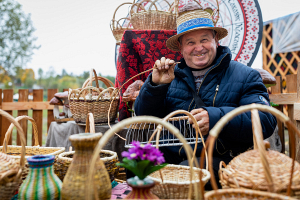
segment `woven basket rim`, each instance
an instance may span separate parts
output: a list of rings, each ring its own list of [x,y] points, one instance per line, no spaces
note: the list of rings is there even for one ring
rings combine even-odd
[[[146,11],[139,11],[138,13],[134,12],[136,13],[132,13],[131,17],[133,17],[135,15],[141,15],[148,14],[152,13],[150,14],[156,13],[170,15],[176,17],[176,14],[175,14],[171,12],[158,10],[150,10]]]
[[[190,181],[185,181],[179,182],[166,180],[164,179],[163,183],[162,180],[159,178],[157,178],[151,177],[151,173],[148,177],[154,181],[159,183],[160,184],[165,184],[182,185],[190,185]],[[198,178],[198,174],[201,169],[204,176],[202,179],[202,182],[207,182],[210,178],[210,172],[208,170],[202,169],[195,167],[193,167],[195,173],[197,178]],[[167,168],[177,168],[189,170],[190,167],[189,166],[177,165],[172,164],[168,164],[168,165],[161,169],[163,175],[163,170]],[[192,183],[199,183],[199,179],[195,180],[192,180]]]
[[[42,150],[46,149],[49,150],[53,149],[54,150],[58,150],[53,152],[52,153],[46,154],[44,155],[56,155],[60,154],[65,151],[65,147],[48,147],[32,146],[25,146],[25,149],[44,149]],[[7,145],[7,153],[9,153],[9,149],[19,149],[23,148],[21,146],[13,145]],[[9,155],[10,157],[15,158],[19,158],[22,156],[20,155]],[[0,149],[2,153],[3,146],[0,146]],[[32,156],[30,156],[25,156],[25,158],[28,158]],[[25,160],[26,162],[26,159]]]
[[[111,155],[111,156],[103,158],[99,158],[103,161],[107,161],[112,160],[117,158],[117,153],[109,150],[101,150],[101,152],[103,152]],[[68,161],[72,162],[73,158],[69,158],[64,156],[70,155],[75,153],[75,151],[68,151],[70,152],[65,152],[58,155],[58,159],[61,160]]]

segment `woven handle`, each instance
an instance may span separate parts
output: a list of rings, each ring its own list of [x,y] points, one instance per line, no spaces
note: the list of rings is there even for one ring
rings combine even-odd
[[[10,115],[6,112],[0,109],[0,115],[1,115],[8,119],[10,123],[12,123],[16,126],[17,130],[18,135],[19,134],[22,147],[21,152],[20,165],[22,169],[25,165],[25,147],[26,141],[23,130],[22,129],[19,123]],[[7,144],[7,142],[5,142],[5,147]]]
[[[87,199],[90,200],[92,199],[92,197],[96,191],[93,191],[93,187],[90,187],[90,183],[92,182],[92,178],[94,173],[95,165],[97,159],[102,148],[106,145],[109,140],[114,134],[114,133],[119,131],[130,124],[141,123],[153,123],[161,125],[165,128],[171,132],[183,143],[183,147],[185,150],[187,154],[188,161],[190,168],[190,183],[192,187],[192,177],[194,177],[193,165],[192,160],[192,150],[190,145],[188,145],[186,141],[178,129],[171,124],[161,120],[160,118],[149,116],[137,116],[139,117],[129,118],[125,119],[121,121],[108,130],[99,141],[95,149],[94,150],[93,155],[88,173],[88,178],[86,182]],[[199,199],[199,195],[198,188],[196,184],[194,184],[194,188],[195,196],[196,199]],[[190,186],[189,189],[189,199],[191,199],[192,188]],[[197,162],[194,162],[196,167],[199,167]]]
[[[86,126],[85,133],[93,133],[94,135],[95,131],[95,127],[94,118],[92,113],[88,113],[88,114],[86,118]]]
[[[102,81],[108,89],[109,86],[110,87],[115,87],[114,83],[112,82],[108,79],[104,77],[98,76],[97,75],[97,80],[99,80],[95,82],[98,83],[98,81]],[[89,84],[90,86],[90,81],[91,79],[90,78],[88,79],[83,83],[82,88],[84,88],[88,86]],[[95,81],[96,79],[96,77],[92,77],[92,81]],[[99,83],[97,88],[100,88]]]
[[[31,121],[33,128],[33,135],[35,140],[34,141],[34,146],[39,146],[38,135],[38,131],[36,123],[34,119],[28,116],[18,116],[18,117],[14,119],[18,122],[22,120],[26,120]],[[5,138],[3,142],[3,152],[6,153],[7,149],[7,144],[10,139],[10,137],[12,133],[13,127],[14,129],[14,124],[12,123],[9,127],[5,135]]]
[[[111,21],[110,27],[112,31],[117,29],[118,28],[118,24],[120,25],[119,23],[120,19],[118,20],[119,21],[115,20],[115,16],[118,9],[122,6],[128,4],[132,5],[134,2],[133,3],[127,2],[125,2],[121,4],[115,9],[113,16],[113,19]],[[127,27],[127,29],[129,25],[131,23],[129,22]],[[127,18],[120,18],[123,19],[129,19]],[[116,27],[115,25],[116,22]]]
[[[157,12],[158,10],[158,9],[156,5],[155,6],[155,2],[158,0],[156,0],[153,2],[150,0],[144,0],[138,3],[133,4],[133,6],[132,6],[130,11],[131,15],[134,14],[133,8],[136,7],[137,7],[136,10],[137,8],[136,13],[140,12],[138,11],[140,10],[144,10],[142,11],[147,12],[145,8],[142,4],[142,3],[147,2],[151,2],[151,4],[149,10],[150,12],[150,8],[154,5],[154,6]]]
[[[209,133],[209,136],[207,140],[208,146],[209,169],[212,173],[211,174],[211,181],[212,187],[216,190],[218,189],[215,178],[213,172],[212,165],[212,161],[213,145],[219,134],[225,125],[232,119],[236,116],[245,112],[255,109],[259,110],[263,112],[268,112],[277,117],[277,119],[278,119],[286,124],[289,130],[291,130],[291,129],[295,132],[300,136],[300,132],[298,131],[296,127],[290,119],[281,112],[276,109],[269,106],[258,104],[250,104],[252,105],[241,106],[228,113],[219,120]],[[293,162],[291,172],[291,174],[289,186],[287,192],[288,196],[290,194],[292,181],[292,175],[294,170],[295,154],[295,144],[291,142],[291,150]],[[295,137],[292,131],[289,131],[290,137],[290,138],[294,138]]]

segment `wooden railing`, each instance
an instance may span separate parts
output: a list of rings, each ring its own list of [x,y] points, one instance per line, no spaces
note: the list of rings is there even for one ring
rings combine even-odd
[[[12,115],[13,111],[16,110],[17,112],[17,116],[28,115],[28,111],[32,109],[32,117],[35,121],[37,125],[38,129],[39,142],[42,146],[43,136],[43,110],[47,110],[47,129],[46,131],[47,133],[51,122],[54,121],[53,110],[53,106],[49,105],[50,100],[59,89],[47,89],[47,101],[43,101],[43,89],[34,89],[32,93],[33,98],[32,101],[28,99],[29,93],[29,89],[21,89],[18,91],[19,97],[18,102],[13,102],[13,89],[0,89],[0,109],[5,111]],[[7,130],[10,124],[6,119],[0,116],[0,145],[1,147]],[[27,141],[28,132],[27,134],[27,127],[28,121],[21,121],[20,124],[23,129]],[[20,146],[20,140],[18,134],[16,144]],[[9,142],[9,144],[12,144],[12,136]],[[1,97],[3,92],[3,98]]]

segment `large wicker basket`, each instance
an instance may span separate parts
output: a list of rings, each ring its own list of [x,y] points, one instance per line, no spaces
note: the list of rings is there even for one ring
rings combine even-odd
[[[112,151],[106,150],[101,150],[100,155],[100,159],[103,161],[108,172],[112,183],[112,180],[113,182],[115,176],[119,174],[119,167],[115,165],[118,161],[117,153]],[[70,152],[65,152],[59,155],[57,159],[57,162],[53,165],[55,166],[54,171],[57,176],[58,176],[62,182],[71,163],[72,162],[75,151],[68,151]],[[95,128],[93,116],[90,112],[88,116],[86,123],[86,128],[85,132],[95,133]]]
[[[288,127],[299,133],[291,121],[283,114],[279,111],[271,107],[258,104],[251,104],[253,105],[242,106],[234,110],[227,114],[213,127],[207,140],[208,145],[209,165],[209,169],[212,173],[212,157],[213,147],[216,139],[223,128],[228,122],[237,115],[247,111],[251,110],[251,114],[254,140],[254,150],[250,151],[256,151],[260,158],[261,166],[260,164],[261,169],[256,168],[257,162],[252,159],[249,155],[257,157],[257,155],[249,154],[248,155],[247,159],[253,164],[248,166],[249,169],[242,172],[234,172],[229,177],[238,184],[243,184],[243,177],[249,177],[248,181],[252,182],[252,184],[256,184],[257,186],[265,184],[266,181],[268,185],[267,187],[269,192],[254,190],[239,188],[241,189],[226,189],[218,190],[217,188],[216,181],[213,174],[211,180],[212,185],[215,190],[205,193],[205,199],[246,199],[255,199],[262,200],[269,199],[273,200],[292,199],[295,198],[289,197],[292,183],[293,174],[298,182],[299,180],[297,173],[300,172],[293,173],[294,163],[290,165],[291,161],[288,160],[287,167],[281,166],[285,168],[280,171],[271,171],[275,168],[270,169],[269,164],[271,164],[274,159],[267,159],[268,155],[265,150],[265,146],[263,142],[262,134],[262,130],[259,117],[258,110],[265,112],[269,112],[281,120],[287,123]],[[287,196],[270,192],[276,192],[277,185],[286,185]],[[258,184],[256,178],[263,176],[259,174],[264,172],[265,179]],[[281,173],[283,179],[273,177],[280,173]],[[245,159],[240,159],[241,165],[246,164],[244,163]],[[224,186],[224,175],[223,173],[222,183]],[[256,171],[251,172],[254,167]],[[288,176],[287,180],[283,177]],[[244,176],[240,175],[243,172]],[[221,173],[225,172],[223,169]],[[283,160],[287,162],[287,159]],[[233,165],[232,168],[236,168]]]
[[[25,163],[25,139],[22,128],[21,127],[19,123],[10,115],[4,111],[0,109],[0,115],[1,115],[6,118],[17,127],[18,133],[20,135],[21,145],[22,143],[21,155],[21,159],[18,163],[10,156],[3,153],[0,153],[0,199],[3,200],[10,200],[14,196],[18,189],[22,181],[22,176],[21,178],[22,173]]]
[[[22,172],[22,179],[24,180],[28,174],[29,170],[28,161],[27,163],[27,158],[34,155],[54,155],[57,159],[57,156],[65,151],[64,147],[39,147],[37,128],[36,124],[33,118],[32,118],[28,116],[20,116],[14,119],[17,121],[26,120],[32,121],[31,122],[33,126],[33,136],[35,139],[35,146],[25,146],[25,166]],[[19,162],[21,157],[22,150],[22,146],[12,145],[7,145],[7,140],[8,142],[11,136],[12,132],[12,131],[15,125],[16,124],[11,124],[6,132],[4,141],[3,146],[0,146],[0,152],[7,153],[5,154],[11,155],[11,157],[15,159]],[[23,132],[19,134],[23,134]]]
[[[92,68],[90,79],[84,83],[83,88],[77,89],[70,89],[68,98],[69,100],[69,104],[71,112],[76,123],[85,124],[88,113],[92,113],[94,117],[95,124],[106,124],[109,122],[114,122],[117,116],[118,109],[119,103],[119,90],[113,87],[109,87],[110,81],[103,77],[99,78],[94,70]],[[99,87],[98,80],[100,80],[104,82],[108,88],[106,89]],[[97,87],[92,87],[92,81],[95,80]],[[94,73],[94,77],[91,75]],[[90,84],[90,86],[86,85]]]
[[[134,28],[134,29],[143,30],[175,30],[176,28],[176,15],[173,11],[176,6],[179,6],[175,3],[174,2],[171,6],[167,0],[163,0],[169,5],[169,10],[167,11],[158,10],[156,4],[158,0],[143,0],[143,1],[133,4],[133,5],[130,12],[131,16],[131,22]],[[149,7],[147,11],[143,5],[146,2],[151,2],[151,3]],[[154,5],[155,10],[151,10]]]
[[[91,200],[93,195],[94,196],[96,191],[91,187],[89,187],[89,183],[90,183],[92,179],[92,175],[94,172],[94,168],[95,162],[101,150],[112,136],[116,133],[121,130],[125,127],[131,124],[144,123],[154,123],[160,126],[160,130],[162,127],[166,130],[168,130],[183,143],[183,147],[187,155],[188,161],[190,166],[193,166],[192,156],[193,152],[191,146],[187,144],[183,136],[176,127],[169,123],[158,118],[150,116],[139,116],[137,117],[130,118],[123,120],[115,125],[104,134],[100,140],[94,151],[88,174],[88,178],[85,186],[86,190],[86,194],[87,200]],[[190,172],[188,178],[191,180],[188,182],[189,188],[186,192],[189,199],[194,195],[196,200],[200,198],[199,189],[198,191],[199,185],[191,178],[199,175],[195,174],[194,167],[189,167]],[[199,167],[198,163],[194,160],[195,167]],[[173,176],[178,176],[179,174],[174,173]],[[156,138],[159,139],[157,134]]]
[[[127,30],[132,30],[133,28],[134,27],[130,27],[130,19],[129,19],[125,17],[118,20],[115,19],[117,10],[122,6],[128,4],[132,5],[132,3],[126,2],[124,3],[123,3],[117,7],[114,13],[113,18],[111,21],[110,26],[112,32],[116,40],[116,44],[119,45],[122,39],[124,31]],[[123,22],[124,21],[128,24],[124,27],[119,23]]]

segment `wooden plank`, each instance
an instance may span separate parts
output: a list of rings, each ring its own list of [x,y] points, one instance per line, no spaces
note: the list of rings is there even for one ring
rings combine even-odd
[[[0,115],[0,146],[3,144],[2,135],[6,133],[4,132],[3,134],[2,131],[2,127],[1,129],[2,125],[2,115]],[[0,109],[2,109],[2,89],[0,89]]]
[[[38,131],[38,137],[39,145],[42,146],[42,137],[43,115],[43,111],[41,110],[33,110],[33,118],[35,121],[37,125]],[[43,89],[37,89],[33,90],[33,102],[39,102],[43,101]],[[34,145],[34,139],[32,136],[32,145]]]
[[[2,109],[6,111],[17,110],[44,110],[53,109],[54,107],[54,106],[49,104],[49,101],[45,101],[47,102],[6,102],[2,104]]]
[[[297,93],[297,74],[289,74],[291,75],[286,75],[286,85],[287,93]]]
[[[55,120],[54,117],[53,113],[53,109],[49,110],[47,112],[47,132],[48,134],[49,127],[51,123],[51,122]],[[50,101],[54,96],[54,94],[58,92],[58,89],[48,89],[48,92],[47,97],[48,101]]]
[[[300,116],[299,117],[299,119],[296,118],[298,118],[298,114],[299,116],[300,114],[300,109],[298,113],[296,110],[296,107],[300,107],[300,76],[300,62],[298,62],[297,71],[297,102],[298,103],[294,104],[294,120],[296,120],[296,126],[299,132],[300,128]],[[295,160],[299,162],[300,162],[300,139],[298,135],[294,136],[296,137],[296,155]]]
[[[1,135],[0,138],[0,145],[4,144],[3,143],[4,137],[5,139],[5,134],[8,129],[10,125],[10,122],[4,117],[2,117]],[[11,89],[6,89],[4,90],[3,91],[3,102],[12,102],[13,100],[13,90]],[[8,144],[11,144],[12,142],[12,137],[10,137],[10,141],[9,139]],[[12,111],[5,111],[9,114],[12,115]],[[2,104],[3,106],[3,103]]]
[[[19,89],[19,97],[18,102],[28,102],[28,97],[29,93],[28,89]],[[19,121],[20,124],[23,130],[26,140],[26,145],[27,143],[27,128],[28,122],[27,120],[26,120]],[[18,112],[18,116],[20,116],[24,115],[28,116],[28,110],[19,110]],[[17,134],[17,145],[21,145],[19,134]]]
[[[275,77],[276,81],[276,85],[275,86],[271,86],[271,90],[272,94],[281,94],[282,92],[281,76],[277,76]]]
[[[293,105],[297,100],[297,93],[285,93],[283,94],[271,94],[269,95],[270,99],[270,101],[276,104],[280,104],[284,105],[285,104],[289,104]]]

